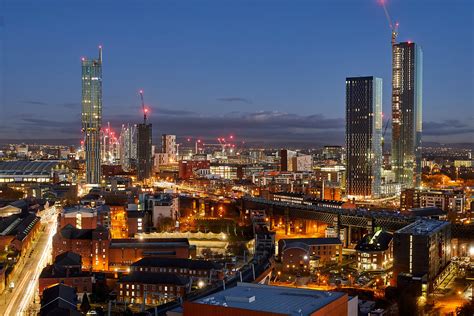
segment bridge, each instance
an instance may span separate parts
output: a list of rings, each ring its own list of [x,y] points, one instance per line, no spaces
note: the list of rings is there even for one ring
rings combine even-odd
[[[240,210],[255,209],[265,210],[267,215],[271,218],[278,217],[282,219],[286,230],[288,230],[290,221],[299,220],[306,220],[324,223],[335,228],[338,232],[342,229],[348,229],[347,238],[350,238],[352,229],[362,229],[372,233],[377,226],[387,231],[392,232],[402,228],[416,220],[418,218],[391,211],[372,211],[358,208],[352,209],[345,209],[333,207],[324,207],[313,205],[297,204],[252,197],[243,197],[240,201]],[[474,225],[453,224],[452,227],[452,238],[474,238]]]

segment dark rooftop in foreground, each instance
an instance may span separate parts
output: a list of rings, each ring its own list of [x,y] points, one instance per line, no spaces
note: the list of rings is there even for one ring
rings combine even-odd
[[[237,308],[244,310],[242,315],[245,315],[245,310],[250,311],[255,311],[296,316],[303,316],[310,315],[330,303],[346,295],[345,293],[314,290],[309,289],[282,287],[248,283],[238,283],[236,287],[229,288],[192,302],[194,303]]]

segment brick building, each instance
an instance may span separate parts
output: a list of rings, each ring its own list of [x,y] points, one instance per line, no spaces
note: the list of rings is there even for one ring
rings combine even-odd
[[[99,225],[96,229],[78,229],[69,224],[68,224],[57,232],[53,238],[53,258],[65,252],[70,251],[80,255],[82,258],[82,268],[86,270],[103,271],[108,269],[108,257],[110,238],[109,230]]]
[[[1,249],[12,248],[19,252],[21,256],[24,255],[31,245],[31,244],[36,237],[41,225],[39,217],[32,213],[24,213],[15,214],[5,217],[0,217],[0,245]]]
[[[95,229],[78,229],[68,224],[53,236],[53,258],[64,252],[71,251],[81,255],[82,259],[82,268],[86,270],[101,271],[127,271],[131,264],[144,257],[151,256],[167,258],[189,258],[191,255],[189,242],[187,238],[152,239],[111,239],[109,232],[106,228],[99,226]]]
[[[110,270],[124,271],[128,269],[131,264],[142,258],[150,256],[166,258],[181,258],[185,259],[190,257],[190,247],[188,239],[184,238],[170,238],[166,239],[162,238],[148,238],[146,239],[114,239],[110,242],[109,255],[109,264]]]
[[[183,160],[179,161],[179,178],[184,180],[188,179],[193,178],[195,173],[197,170],[206,169],[210,170],[210,161],[208,160]]]
[[[279,258],[282,263],[284,270],[309,270],[318,266],[322,266],[337,260],[342,261],[342,241],[338,238],[296,238],[292,239],[280,239],[278,243],[278,250]]]
[[[174,300],[180,297],[184,297],[189,291],[191,287],[189,278],[169,273],[154,273],[134,271],[127,275],[120,278],[116,283],[117,301],[122,302],[140,304],[146,300],[146,305],[159,305],[171,300]]]
[[[88,293],[92,293],[92,272],[82,271],[82,259],[80,255],[69,251],[61,254],[56,257],[53,264],[45,267],[42,271],[39,277],[39,295],[42,296],[44,289],[58,283],[64,284],[74,288],[78,294]]]
[[[204,260],[198,260],[178,258],[145,257],[130,265],[131,272],[137,271],[141,272],[158,273],[172,273],[181,276],[192,277],[194,282],[202,281],[209,283],[216,280],[222,280],[224,277],[224,269],[223,265],[212,261]]]
[[[376,232],[365,236],[358,242],[356,247],[357,261],[357,267],[362,270],[384,270],[392,266],[393,260],[393,241],[392,243],[393,235],[385,231],[380,230]]]

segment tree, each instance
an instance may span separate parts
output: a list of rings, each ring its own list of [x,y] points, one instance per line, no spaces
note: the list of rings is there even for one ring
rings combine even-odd
[[[88,297],[87,293],[84,293],[81,305],[80,304],[80,309],[83,314],[87,314],[87,313],[91,308]]]
[[[467,302],[461,306],[456,309],[456,315],[459,316],[469,316],[474,315],[474,302],[472,301]]]
[[[160,215],[157,220],[157,224],[156,225],[158,232],[173,230],[175,222],[174,221],[171,217],[167,217]]]

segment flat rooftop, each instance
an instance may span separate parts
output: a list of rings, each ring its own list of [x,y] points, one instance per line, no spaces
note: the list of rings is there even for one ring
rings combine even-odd
[[[408,225],[395,232],[398,234],[402,234],[423,235],[427,235],[438,231],[451,224],[446,221],[442,221],[431,219],[420,219],[415,222]]]
[[[195,301],[192,303],[238,308],[248,310],[291,315],[300,316],[310,315],[328,304],[346,295],[345,293],[313,290],[307,289],[283,287],[248,283],[238,283],[237,286],[222,291]]]

